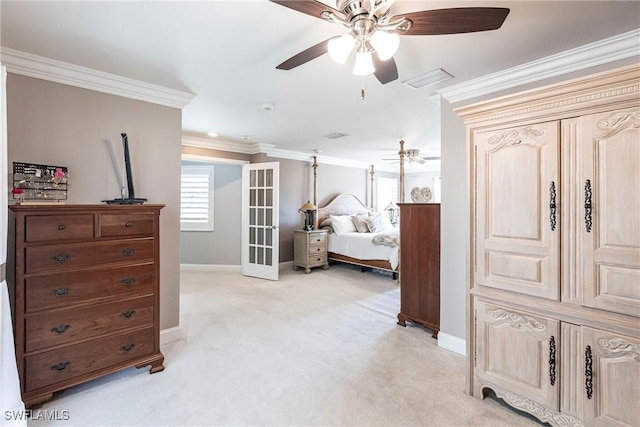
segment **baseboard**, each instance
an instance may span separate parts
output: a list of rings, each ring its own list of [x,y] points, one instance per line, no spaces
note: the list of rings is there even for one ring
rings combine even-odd
[[[293,269],[293,261],[286,261],[288,262],[283,262],[279,263],[279,271],[289,270]]]
[[[241,265],[225,265],[203,264],[180,264],[180,269],[183,271],[193,271],[197,270],[206,271],[241,271]]]
[[[160,331],[160,346],[162,346],[173,342],[178,341],[182,338],[182,334],[180,326],[164,329]]]
[[[444,333],[441,330],[438,334],[438,346],[447,350],[466,356],[466,340]]]

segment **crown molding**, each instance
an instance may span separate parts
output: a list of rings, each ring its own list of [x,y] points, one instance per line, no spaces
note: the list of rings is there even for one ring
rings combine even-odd
[[[313,161],[313,155],[301,152],[279,149],[274,144],[256,143],[243,143],[210,139],[193,135],[183,134],[182,139],[182,145],[209,149],[254,155],[262,153],[270,157],[309,162]],[[355,168],[366,169],[370,169],[370,164],[362,162],[339,158],[324,156],[317,156],[317,162],[320,164],[325,164]],[[378,169],[393,172],[397,170],[383,168]]]
[[[191,93],[168,88],[124,77],[69,63],[48,58],[0,46],[0,60],[6,67],[8,72],[49,81],[143,101],[174,108],[182,109],[192,101],[196,95]]]
[[[183,134],[182,139],[182,145],[215,150],[253,155],[261,152],[260,144],[254,143],[243,143],[213,139],[209,139],[209,138]]]
[[[640,55],[640,28],[625,33],[527,63],[465,82],[438,90],[437,93],[451,103],[456,103],[510,88],[597,66]]]

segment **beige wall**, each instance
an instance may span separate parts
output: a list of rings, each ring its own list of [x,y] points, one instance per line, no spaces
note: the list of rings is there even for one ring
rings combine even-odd
[[[111,143],[118,154],[122,154],[121,131],[128,134],[136,196],[147,198],[150,203],[167,205],[161,212],[160,230],[161,272],[160,282],[161,294],[161,313],[160,325],[162,329],[179,326],[179,265],[180,251],[179,220],[181,111],[177,109],[9,73],[7,80],[8,144],[9,171],[13,161],[67,166],[70,178],[67,204],[91,204],[118,197],[120,178],[114,168],[107,149],[107,143]]]

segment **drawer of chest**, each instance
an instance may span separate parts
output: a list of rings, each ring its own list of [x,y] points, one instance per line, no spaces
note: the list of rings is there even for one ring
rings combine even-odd
[[[94,214],[75,214],[77,215],[27,216],[25,219],[25,242],[34,242],[55,240],[56,241],[92,238],[94,235]]]
[[[323,253],[314,255],[310,254],[308,260],[308,265],[311,266],[322,265],[327,263],[327,256],[326,252]]]
[[[137,331],[115,335],[70,346],[61,349],[43,353],[25,358],[25,391],[31,391],[49,385],[69,380],[82,375],[148,355],[153,353],[155,340],[154,329],[150,327]]]
[[[309,256],[317,255],[322,254],[326,252],[326,249],[324,245],[310,245],[308,248]]]
[[[89,338],[138,326],[152,325],[154,318],[154,296],[147,296],[133,299],[75,309],[62,310],[57,312],[35,316],[27,317],[26,326],[25,351],[30,352],[79,340]]]
[[[122,262],[138,262],[153,259],[154,245],[153,238],[147,239],[134,239],[60,245],[53,245],[26,247],[26,274],[94,266]]]
[[[308,240],[309,245],[324,245],[326,240],[326,234],[322,233],[324,234],[317,235],[319,234],[310,234]]]
[[[104,213],[100,215],[100,229],[102,237],[138,236],[141,235],[153,235],[154,229],[154,219],[155,217],[153,213],[129,214],[106,214]]]
[[[150,294],[154,293],[154,264],[146,264],[145,265],[89,271],[56,274],[26,278],[25,283],[25,309],[27,313],[31,313],[44,310],[67,307],[82,303],[90,303],[102,300],[138,295]]]

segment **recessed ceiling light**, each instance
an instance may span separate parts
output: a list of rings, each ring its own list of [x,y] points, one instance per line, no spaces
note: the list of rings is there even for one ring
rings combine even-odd
[[[417,89],[427,86],[439,83],[448,80],[454,77],[442,69],[437,69],[421,75],[420,75],[404,81],[402,83]]]
[[[264,103],[261,105],[261,109],[264,111],[269,111],[274,110],[275,107],[273,103]]]
[[[213,131],[211,132],[207,132],[207,135],[211,137],[216,137],[220,134],[217,132],[213,132]]]
[[[252,137],[249,135],[241,135],[241,139],[245,141],[247,141]]]

